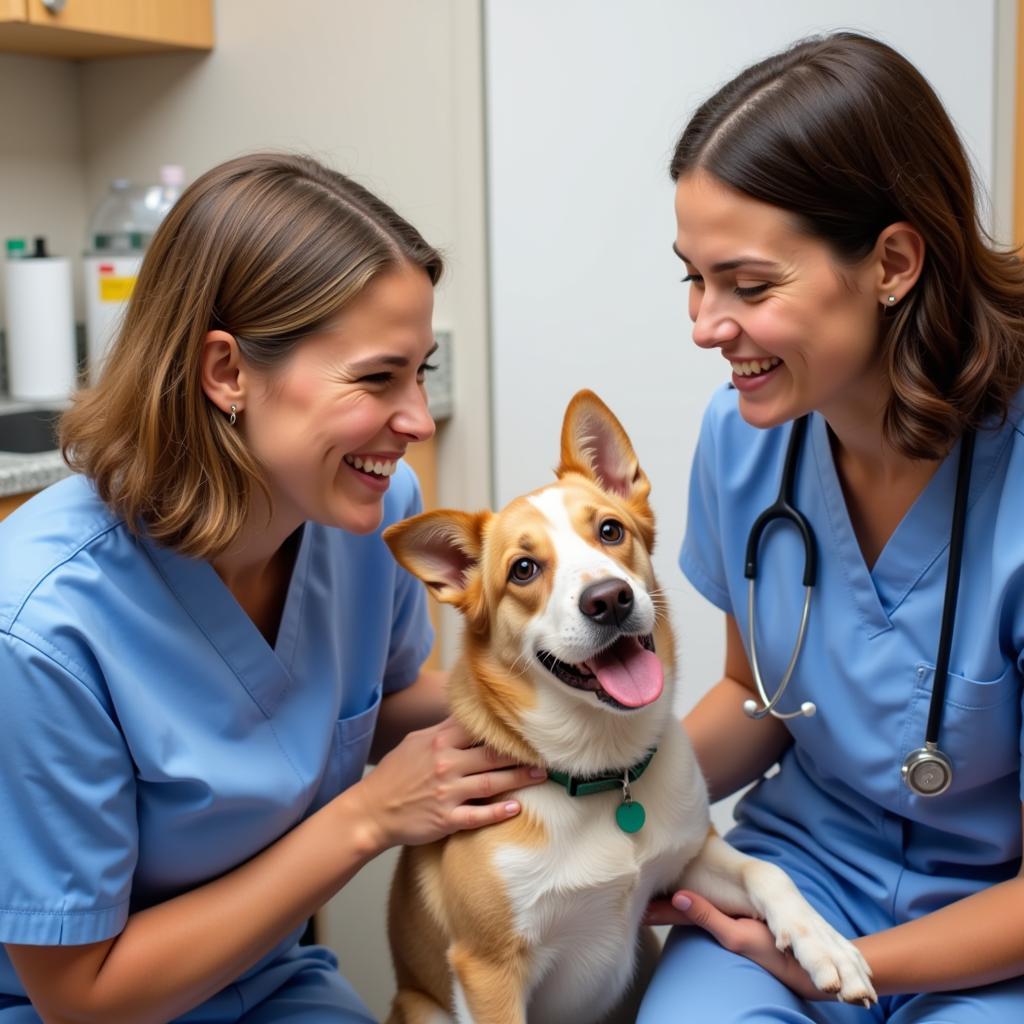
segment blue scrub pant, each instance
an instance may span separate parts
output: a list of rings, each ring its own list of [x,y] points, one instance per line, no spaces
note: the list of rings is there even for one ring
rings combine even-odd
[[[286,1021],[292,1024],[376,1024],[376,1020],[349,984],[338,972],[336,959],[331,951],[319,946],[295,946],[257,974],[228,987],[201,1006],[177,1019],[178,1024],[279,1024]],[[0,997],[0,1023],[5,1024],[41,1024],[41,1018],[26,1000]]]
[[[232,986],[239,1003],[239,1012],[228,1017],[187,1015],[181,1022],[220,1024],[229,1020],[233,1024],[274,1024],[285,1021],[301,1024],[376,1024],[375,1018],[350,985],[338,972],[337,961],[333,953],[324,946],[295,946],[256,975]]]
[[[870,1009],[837,1003],[804,1001],[756,964],[724,949],[709,935],[698,927],[673,929],[637,1017],[637,1024],[664,1024],[687,1021],[729,1024],[918,1024],[1005,1024],[1024,1020],[1024,977],[962,992],[882,997],[878,1005]]]
[[[244,992],[245,1002],[250,1009],[237,1019],[237,1024],[275,1024],[285,1021],[301,1024],[376,1024],[376,1020],[348,982],[338,973],[337,962],[333,954],[323,946],[295,947],[292,957],[282,959],[260,974],[258,987]]]

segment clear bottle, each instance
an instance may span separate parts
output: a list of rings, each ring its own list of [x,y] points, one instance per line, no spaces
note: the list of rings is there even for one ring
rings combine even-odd
[[[90,221],[84,263],[86,306],[87,361],[90,379],[95,381],[107,352],[119,327],[139,271],[144,253],[159,224],[184,189],[184,170],[178,165],[166,165],[160,169],[160,185],[138,186],[126,179],[115,179]]]

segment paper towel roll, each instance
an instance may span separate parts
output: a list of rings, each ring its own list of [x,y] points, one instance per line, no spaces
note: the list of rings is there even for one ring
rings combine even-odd
[[[9,390],[12,397],[25,400],[50,400],[66,398],[77,384],[71,271],[69,261],[62,257],[11,259],[5,263],[6,336]]]

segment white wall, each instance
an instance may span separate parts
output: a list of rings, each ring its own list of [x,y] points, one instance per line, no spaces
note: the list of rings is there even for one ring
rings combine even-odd
[[[993,1],[967,3],[952,0],[801,0],[766,5],[724,0],[714,4],[651,0],[628,4],[607,0],[486,0],[485,12],[491,289],[494,477],[498,503],[545,482],[557,460],[558,429],[566,402],[579,387],[591,387],[607,401],[628,429],[650,478],[660,527],[657,571],[673,602],[682,662],[681,709],[686,709],[720,676],[724,634],[722,617],[687,584],[675,562],[683,533],[689,464],[707,396],[724,379],[722,362],[692,347],[679,261],[670,250],[675,230],[667,166],[678,135],[694,107],[744,66],[811,32],[851,27],[876,35],[904,52],[934,84],[962,133],[986,188],[992,189],[996,166],[1009,161],[1009,146],[996,155],[996,5]],[[728,809],[716,809],[720,826],[728,822]],[[1000,196],[1005,195],[1006,168],[1001,169]]]

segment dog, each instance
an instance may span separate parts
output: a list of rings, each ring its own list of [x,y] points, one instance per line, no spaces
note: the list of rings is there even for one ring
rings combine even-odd
[[[652,896],[684,887],[702,893],[728,913],[764,919],[781,949],[789,948],[820,989],[852,1002],[875,1001],[869,969],[858,951],[815,912],[780,868],[735,851],[711,829],[706,787],[690,744],[673,711],[675,648],[665,602],[656,582],[650,557],[655,537],[649,482],[619,421],[592,391],[578,392],[564,415],[557,482],[519,498],[499,512],[430,511],[391,526],[383,536],[399,563],[423,581],[438,600],[455,606],[465,619],[463,652],[448,682],[452,713],[478,741],[523,763],[545,767],[549,781],[517,792],[521,813],[506,822],[402,851],[391,890],[389,933],[398,986],[389,1024],[588,1024],[605,1018],[630,997],[644,912]]]

